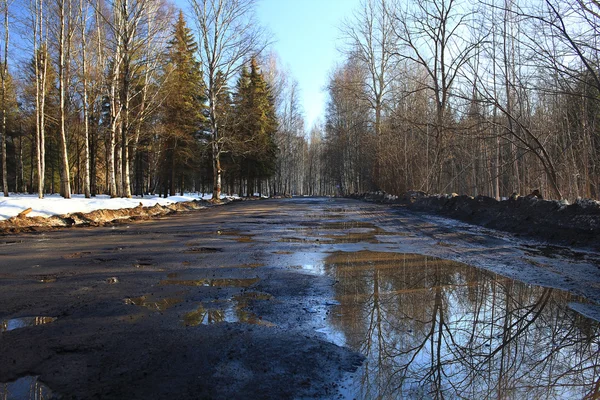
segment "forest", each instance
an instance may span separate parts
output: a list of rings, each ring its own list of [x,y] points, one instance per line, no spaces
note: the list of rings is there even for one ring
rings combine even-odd
[[[596,198],[600,197],[600,3],[594,0],[406,0],[362,0],[351,16],[339,23],[341,62],[330,72],[323,121],[306,128],[299,98],[300,87],[271,47],[266,29],[256,21],[256,0],[188,0],[185,12],[166,0],[4,0],[0,2],[1,25],[0,78],[2,190],[5,196],[15,193],[59,194],[68,199],[72,193],[118,197],[156,193],[166,196],[186,192],[211,192],[218,199],[222,192],[243,195],[342,195],[378,190],[398,195],[410,190],[490,196],[498,199],[539,190],[544,197],[557,199]]]

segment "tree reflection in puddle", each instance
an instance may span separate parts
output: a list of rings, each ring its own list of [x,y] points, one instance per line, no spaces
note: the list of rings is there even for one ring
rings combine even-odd
[[[38,376],[25,376],[15,381],[7,383],[0,383],[0,399],[6,400],[15,399],[27,400],[28,399],[43,400],[52,398],[52,392],[48,387],[38,380]]]
[[[276,326],[272,323],[267,321],[247,310],[248,306],[251,301],[268,301],[272,299],[272,296],[268,294],[255,292],[245,292],[230,299],[223,302],[215,301],[208,308],[201,304],[196,310],[186,313],[183,318],[183,322],[187,326],[209,325],[227,322],[228,323],[233,323],[237,322],[272,327]]]
[[[5,332],[21,328],[32,327],[34,326],[47,324],[55,321],[58,318],[46,316],[36,316],[34,317],[24,317],[4,320],[0,320],[0,332]]]
[[[568,302],[582,300],[566,292],[529,285],[460,263],[419,255],[362,251],[353,253],[337,252],[326,258],[324,270],[338,281],[334,287],[336,299],[342,303],[329,314],[328,321],[331,334],[366,356],[365,363],[352,384],[354,396],[361,399],[419,397],[448,398],[572,398],[597,397],[600,389],[599,324],[568,308]]]

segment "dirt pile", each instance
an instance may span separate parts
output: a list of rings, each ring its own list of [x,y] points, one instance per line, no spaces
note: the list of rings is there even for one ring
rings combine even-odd
[[[76,213],[46,217],[27,217],[28,212],[23,212],[16,216],[6,220],[0,221],[0,234],[49,230],[60,227],[81,226],[101,226],[108,225],[113,223],[148,219],[168,215],[173,213],[189,211],[202,209],[213,205],[211,202],[195,200],[194,201],[175,203],[164,206],[159,204],[149,207],[145,207],[141,204],[134,208],[128,208],[112,210],[103,209],[85,213],[78,212]],[[230,200],[225,200],[219,204],[227,204]]]
[[[571,205],[565,201],[542,200],[534,196],[514,196],[509,199],[500,201],[484,196],[473,197],[453,194],[449,195],[429,195],[423,192],[412,191],[400,196],[395,196],[380,192],[350,196],[352,197],[380,203],[405,205],[412,210],[436,213],[466,222],[491,228],[573,245],[584,246],[600,247],[600,202],[587,199],[579,199]]]

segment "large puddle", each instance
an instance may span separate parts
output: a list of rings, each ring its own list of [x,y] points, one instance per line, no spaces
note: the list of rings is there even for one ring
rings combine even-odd
[[[0,399],[5,400],[41,400],[53,398],[52,396],[52,392],[48,387],[38,380],[38,376],[25,376],[13,382],[5,383],[0,382]]]
[[[345,386],[353,397],[362,399],[428,398],[597,398],[600,394],[600,324],[570,309],[568,302],[581,302],[580,298],[562,291],[529,285],[463,264],[415,254],[381,253],[365,251],[356,253],[336,252],[326,258],[322,271],[336,279],[333,291],[340,306],[334,306],[328,314],[326,332],[331,340],[361,352],[366,358],[363,365]]]

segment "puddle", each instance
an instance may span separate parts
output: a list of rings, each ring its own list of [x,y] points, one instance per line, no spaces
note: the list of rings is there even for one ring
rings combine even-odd
[[[11,331],[17,329],[42,325],[54,322],[57,318],[53,317],[43,316],[35,316],[33,317],[24,317],[5,320],[0,320],[0,332],[4,332]]]
[[[325,258],[322,271],[336,280],[333,290],[334,297],[341,305],[330,307],[325,326],[317,327],[330,341],[359,351],[367,358],[349,384],[351,396],[358,399],[394,398],[595,398],[600,381],[600,324],[571,309],[574,303],[586,303],[581,298],[563,291],[529,285],[460,263],[420,255],[363,251],[354,253],[336,252]]]
[[[0,382],[0,399],[7,400],[22,400],[33,399],[37,400],[50,399],[52,396],[52,392],[49,387],[42,383],[37,376],[25,376],[15,381],[6,383]]]
[[[141,306],[153,311],[164,311],[174,306],[183,302],[182,298],[171,298],[155,299],[150,296],[145,295],[140,297],[132,298],[127,298],[124,300],[125,304],[132,305]]]
[[[280,242],[294,243],[311,242],[322,242],[328,244],[344,244],[367,243],[376,244],[381,243],[377,236],[407,236],[406,233],[389,232],[372,223],[364,221],[345,221],[341,222],[327,222],[318,224],[310,223],[301,223],[306,227],[298,228],[292,228],[289,230],[301,233],[308,238],[289,237],[280,239]]]
[[[231,287],[246,288],[258,282],[261,278],[244,278],[238,279],[226,278],[221,279],[210,279],[188,280],[161,280],[159,284],[162,285],[170,285],[193,286],[222,287]]]
[[[223,302],[216,301],[207,306],[201,305],[195,310],[184,315],[183,321],[186,326],[208,325],[220,323],[235,323],[235,322],[272,327],[276,325],[264,319],[247,310],[250,301],[257,300],[268,301],[272,299],[272,296],[268,294],[255,292],[249,292],[234,297]]]

